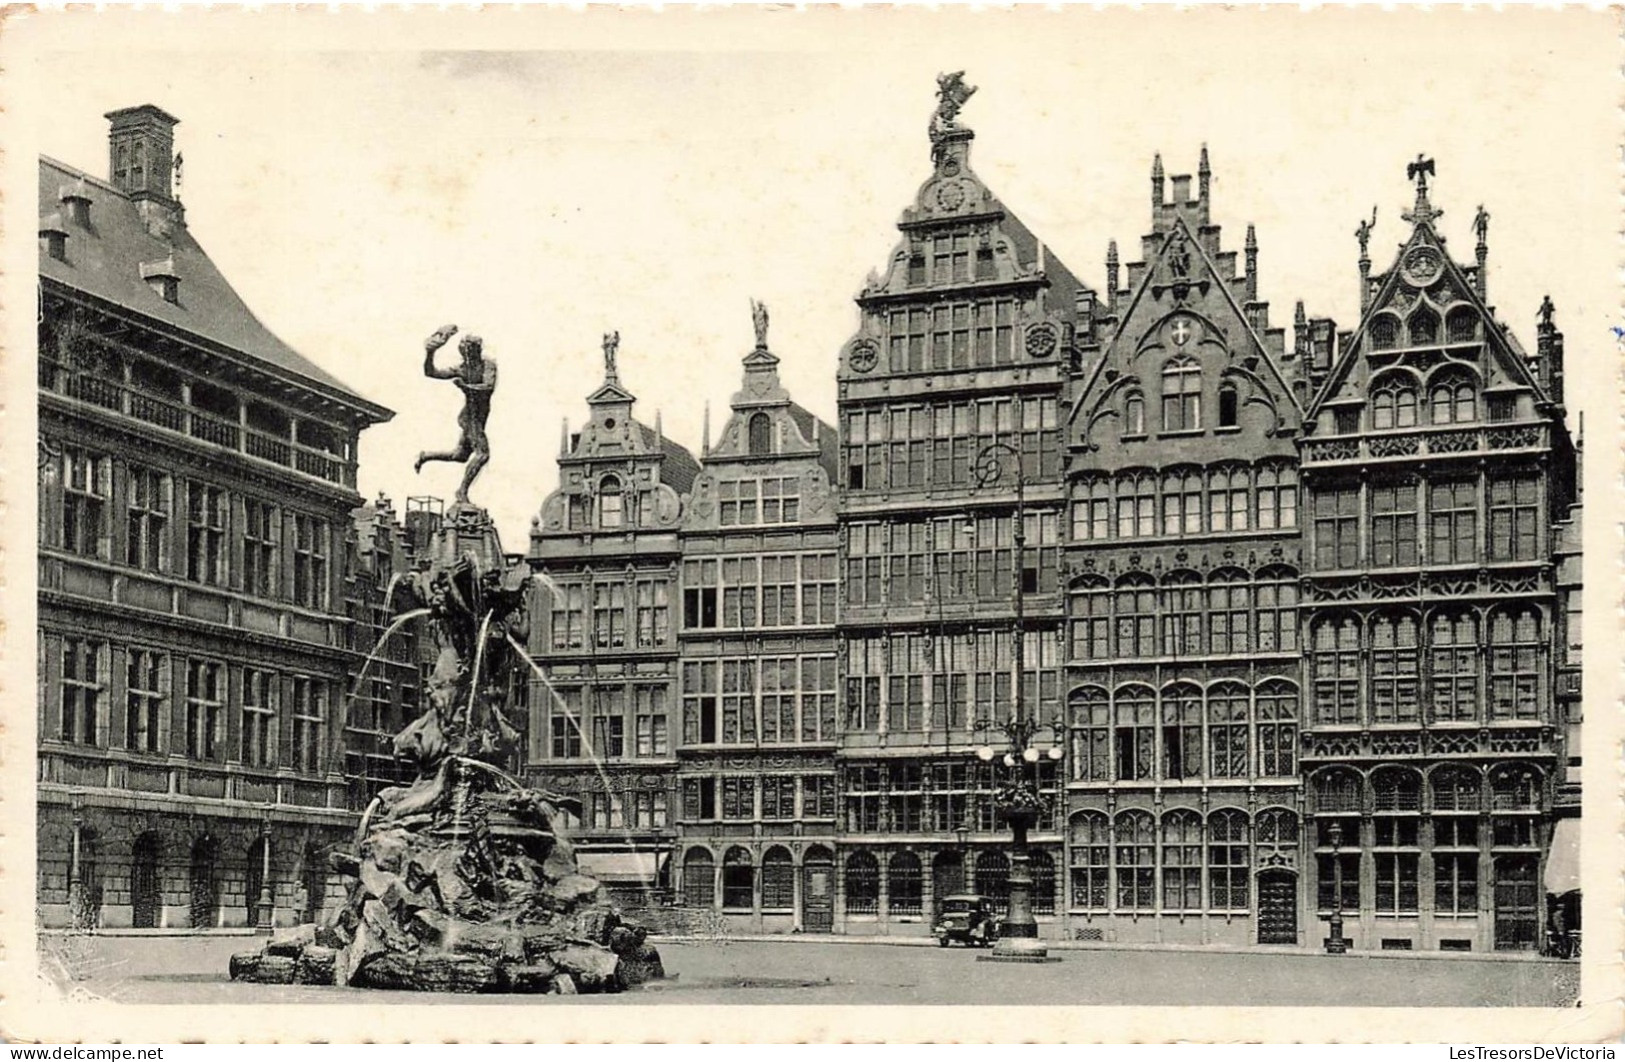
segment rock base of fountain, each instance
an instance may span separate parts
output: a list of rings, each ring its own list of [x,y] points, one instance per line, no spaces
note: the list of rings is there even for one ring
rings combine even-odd
[[[545,795],[521,788],[498,792],[472,785],[485,776],[462,761],[452,761],[456,786],[439,810],[384,821],[368,828],[355,853],[336,853],[332,864],[351,881],[345,904],[322,925],[303,925],[276,934],[261,950],[233,955],[230,966],[232,980],[450,992],[590,993],[619,991],[665,976],[661,960],[642,928],[624,922],[596,879],[581,874],[569,843],[552,829],[553,808]]]

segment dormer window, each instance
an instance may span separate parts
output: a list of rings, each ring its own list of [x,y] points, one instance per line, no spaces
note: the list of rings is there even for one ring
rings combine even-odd
[[[601,529],[610,530],[623,528],[625,520],[624,499],[620,478],[609,474],[602,479],[599,486],[598,507],[598,524]]]
[[[60,261],[66,261],[66,246],[68,235],[58,215],[53,214],[41,220],[39,232],[41,248],[50,258]]]
[[[159,296],[169,303],[178,303],[179,278],[172,257],[159,261],[142,263],[140,267],[141,276]]]

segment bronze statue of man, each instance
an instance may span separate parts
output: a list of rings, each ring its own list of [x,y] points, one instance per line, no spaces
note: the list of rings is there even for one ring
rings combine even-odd
[[[440,369],[435,366],[435,354],[458,330],[456,325],[447,325],[437,330],[425,343],[424,374],[433,379],[451,379],[465,395],[464,407],[457,418],[461,434],[455,450],[440,452],[421,452],[413,469],[418,472],[426,462],[466,463],[464,475],[456,494],[456,503],[469,505],[469,490],[474,480],[489,460],[490,452],[485,428],[497,379],[497,366],[494,360],[482,357],[482,340],[477,336],[467,335],[460,342],[458,348],[463,360],[457,368]]]

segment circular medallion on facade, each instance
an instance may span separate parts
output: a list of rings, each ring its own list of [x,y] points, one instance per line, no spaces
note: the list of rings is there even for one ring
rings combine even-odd
[[[1442,271],[1442,263],[1439,255],[1434,249],[1427,247],[1417,247],[1406,257],[1403,266],[1403,272],[1406,280],[1419,287],[1425,287],[1437,279]]]
[[[1058,344],[1058,337],[1055,328],[1048,324],[1039,324],[1027,330],[1025,338],[1025,347],[1029,356],[1036,358],[1047,358],[1055,352]]]
[[[872,341],[862,340],[852,346],[849,355],[849,365],[854,372],[867,373],[873,370],[878,363],[878,348]]]
[[[955,211],[965,204],[966,193],[962,184],[957,181],[950,181],[940,184],[937,191],[937,202],[944,210]]]
[[[942,171],[945,176],[952,177],[957,176],[960,171],[960,165],[957,159],[950,157],[945,159],[942,165]]]

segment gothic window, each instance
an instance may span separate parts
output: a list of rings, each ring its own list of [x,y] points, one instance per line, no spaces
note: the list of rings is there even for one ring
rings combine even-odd
[[[1510,847],[1531,848],[1538,844],[1542,779],[1533,768],[1520,765],[1505,765],[1496,768],[1490,775],[1491,805],[1491,843],[1498,848]]]
[[[1111,657],[1110,638],[1111,621],[1110,612],[1111,599],[1102,580],[1095,579],[1073,594],[1072,647],[1071,654],[1074,660],[1081,661],[1107,659]]]
[[[1250,861],[1248,846],[1248,827],[1246,813],[1238,809],[1224,808],[1212,812],[1208,819],[1208,860],[1210,908],[1217,911],[1244,911],[1248,908]]]
[[[1074,541],[1106,541],[1110,535],[1111,509],[1111,485],[1105,478],[1096,478],[1080,487],[1073,504],[1073,516],[1072,537]]]
[[[1435,344],[1439,339],[1440,320],[1436,312],[1424,306],[1417,309],[1411,316],[1408,323],[1409,342],[1412,347]]]
[[[1071,758],[1072,780],[1102,782],[1110,780],[1111,756],[1108,695],[1102,687],[1086,687],[1072,692],[1069,697],[1072,734],[1072,754]]]
[[[1155,534],[1156,495],[1157,487],[1155,478],[1149,473],[1129,473],[1119,477],[1117,484],[1117,502],[1118,538],[1150,537]]]
[[[1379,770],[1373,777],[1374,809],[1372,831],[1375,872],[1375,902],[1378,917],[1397,917],[1415,915],[1419,905],[1420,817],[1420,776],[1414,771],[1400,767]]]
[[[1239,406],[1237,389],[1233,383],[1225,382],[1220,385],[1218,391],[1218,427],[1223,428],[1233,428],[1239,426]]]
[[[1455,615],[1443,614],[1434,617],[1431,632],[1431,660],[1430,677],[1432,721],[1471,722],[1478,718],[1478,667],[1477,662],[1478,640],[1476,618],[1466,612]]]
[[[623,526],[624,518],[623,498],[621,481],[617,476],[604,476],[599,485],[598,508],[599,527],[603,529],[618,529]]]
[[[1070,824],[1070,906],[1074,909],[1104,911],[1108,904],[1111,844],[1111,831],[1106,815],[1097,811],[1082,811],[1073,815]]]
[[[1249,525],[1249,473],[1245,468],[1235,467],[1218,469],[1211,473],[1209,480],[1210,529],[1214,531],[1235,530],[1246,530]]]
[[[1146,780],[1152,778],[1155,755],[1155,699],[1152,689],[1144,686],[1127,686],[1117,691],[1114,706],[1115,727],[1114,734],[1115,778],[1121,781]]]
[[[1033,913],[1039,915],[1054,915],[1056,907],[1056,871],[1054,858],[1048,852],[1036,851],[1030,855],[1031,899]]]
[[[1359,561],[1359,487],[1342,487],[1322,491],[1314,495],[1314,535],[1316,567],[1322,570],[1343,570],[1357,568]]]
[[[1369,330],[1372,348],[1379,351],[1392,349],[1397,346],[1398,336],[1398,322],[1391,316],[1384,314],[1376,317],[1372,322]]]
[[[1200,409],[1201,371],[1196,362],[1188,357],[1180,356],[1167,361],[1162,372],[1162,431],[1167,432],[1191,431],[1200,429]]]
[[[1510,609],[1496,611],[1490,622],[1490,704],[1492,720],[1539,719],[1539,688],[1541,648],[1540,636],[1541,626],[1538,614],[1532,607],[1514,611]]]
[[[1200,533],[1202,529],[1202,485],[1200,475],[1193,471],[1182,473],[1176,472],[1165,475],[1163,482],[1162,500],[1163,508],[1163,535],[1173,536],[1190,533]]]
[[[1166,812],[1162,821],[1162,909],[1166,912],[1193,912],[1202,910],[1202,891],[1201,886],[1203,843],[1201,819],[1195,811],[1181,808]]]
[[[1418,649],[1416,620],[1408,615],[1396,616],[1378,616],[1372,623],[1372,676],[1371,683],[1372,721],[1379,724],[1416,722],[1418,715]]]
[[[1489,486],[1489,552],[1491,561],[1536,560],[1538,537],[1538,502],[1540,491],[1537,479],[1530,475],[1491,478]]]
[[[1465,306],[1458,306],[1449,312],[1446,319],[1448,339],[1449,343],[1472,343],[1476,338],[1478,316],[1474,310]]]
[[[1210,628],[1211,651],[1216,654],[1247,653],[1250,649],[1250,589],[1243,573],[1233,570],[1216,572],[1209,580],[1208,597],[1208,621]]]
[[[765,455],[773,452],[773,434],[771,418],[766,412],[759,411],[751,415],[748,424],[748,452],[752,455]]]
[[[1481,812],[1481,783],[1479,773],[1464,768],[1444,767],[1433,773],[1432,780],[1433,803],[1432,810],[1433,835],[1432,848],[1435,916],[1474,916],[1478,911],[1478,828]]]
[[[1202,735],[1202,706],[1201,691],[1193,685],[1183,684],[1170,687],[1163,692],[1162,705],[1162,739],[1163,761],[1162,777],[1168,780],[1195,779],[1201,775],[1203,760]]]
[[[1256,605],[1256,643],[1258,652],[1296,652],[1298,644],[1298,627],[1297,608],[1299,592],[1295,571],[1286,568],[1274,567],[1260,571],[1255,589]]]
[[[1268,680],[1258,687],[1257,700],[1258,774],[1263,777],[1290,777],[1297,773],[1296,763],[1298,696],[1297,687],[1280,680]]]
[[[1155,903],[1155,854],[1156,834],[1154,822],[1149,812],[1136,809],[1120,812],[1116,820],[1114,834],[1114,867],[1116,878],[1116,908],[1123,911],[1153,911]]]
[[[1360,871],[1362,839],[1362,778],[1351,770],[1334,768],[1320,773],[1314,779],[1314,820],[1319,910],[1328,911],[1333,907],[1339,878],[1341,883],[1340,905],[1345,912],[1360,910]]]
[[[1322,724],[1354,724],[1359,722],[1359,663],[1360,633],[1357,621],[1351,616],[1321,618],[1315,622],[1312,643],[1312,667],[1316,721]]]
[[[1202,634],[1204,606],[1204,595],[1199,576],[1193,572],[1174,572],[1164,580],[1163,654],[1171,657],[1201,655],[1204,651]]]
[[[1258,471],[1257,482],[1258,508],[1258,525],[1261,529],[1292,528],[1297,526],[1297,470],[1289,466],[1267,466]]]
[[[1434,379],[1429,390],[1430,417],[1433,424],[1471,423],[1477,421],[1477,390],[1472,381],[1457,372]]]
[[[1154,656],[1157,652],[1156,635],[1157,613],[1156,590],[1148,576],[1131,575],[1121,578],[1116,593],[1116,656],[1121,657],[1137,657]]]
[[[1209,775],[1214,778],[1246,778],[1248,773],[1248,693],[1245,687],[1235,683],[1222,683],[1210,690],[1208,695]]]
[[[1143,394],[1137,390],[1130,390],[1125,398],[1123,434],[1127,436],[1141,436],[1146,433],[1145,424],[1145,402]]]
[[[1401,373],[1394,373],[1385,377],[1372,390],[1372,427],[1377,430],[1414,427],[1417,423],[1417,391],[1411,378]]]
[[[1417,564],[1417,486],[1413,483],[1375,484],[1370,487],[1372,536],[1371,559],[1374,567],[1409,567]]]
[[[1430,561],[1439,564],[1459,564],[1474,563],[1479,557],[1477,540],[1478,494],[1476,479],[1444,479],[1431,481],[1428,486],[1430,526],[1429,543]]]

